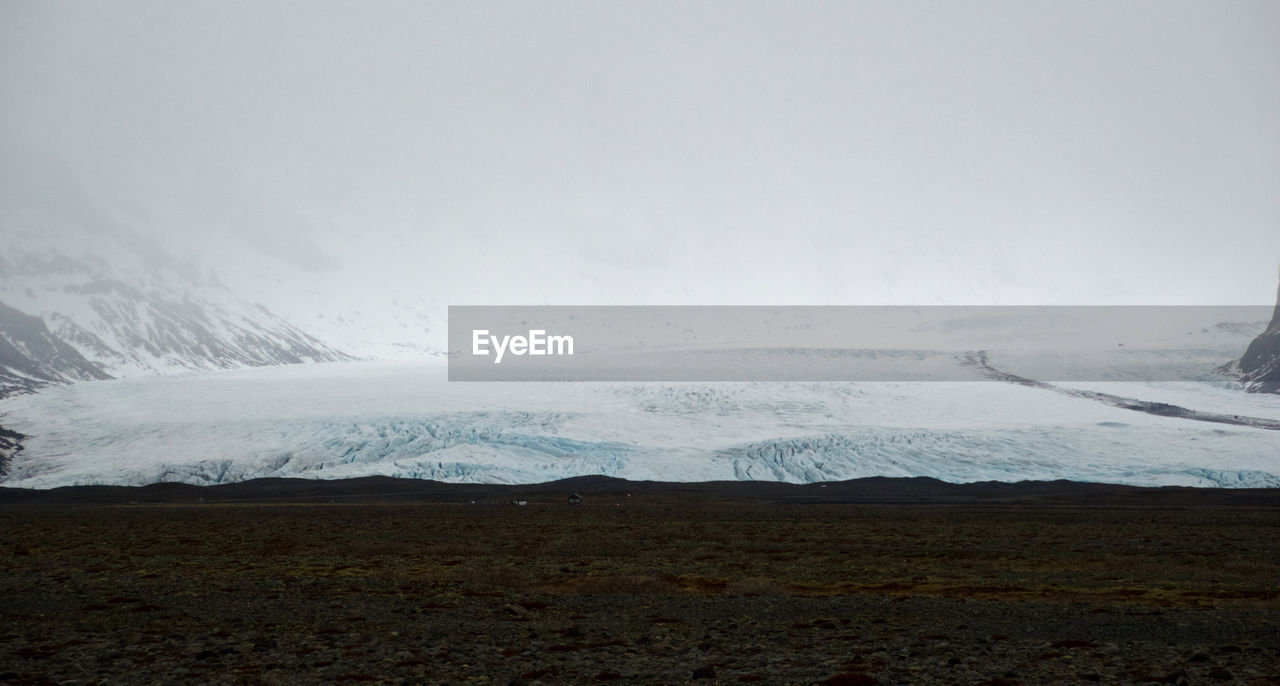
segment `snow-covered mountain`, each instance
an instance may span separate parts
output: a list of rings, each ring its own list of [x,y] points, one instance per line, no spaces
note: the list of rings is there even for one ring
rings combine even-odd
[[[0,397],[15,392],[29,392],[51,384],[110,378],[100,366],[84,358],[76,349],[50,332],[45,322],[38,317],[25,314],[0,302]]]
[[[130,218],[108,210],[84,193],[61,191],[48,197],[3,198],[0,212],[0,330],[0,394],[30,390],[49,383],[181,371],[343,360],[352,358],[240,294],[232,292],[195,261],[178,259],[130,224]]]

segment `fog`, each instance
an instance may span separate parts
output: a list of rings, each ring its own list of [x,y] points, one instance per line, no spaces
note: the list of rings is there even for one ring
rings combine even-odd
[[[466,2],[63,2],[10,0],[0,5],[0,137],[9,180],[47,161],[53,182],[86,189],[177,254],[195,255],[218,273],[235,274],[237,255],[265,256],[327,287],[381,301],[409,293],[444,304],[1257,304],[1274,294],[1280,235],[1280,8],[1275,2]],[[17,202],[57,202],[11,183]]]

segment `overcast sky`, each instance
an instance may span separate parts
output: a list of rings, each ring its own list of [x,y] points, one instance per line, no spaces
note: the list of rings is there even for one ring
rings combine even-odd
[[[441,304],[578,303],[1047,303],[1264,304],[1274,295],[1280,238],[1280,2],[688,2],[260,2],[66,2],[5,0],[0,6],[0,130],[5,148],[54,159],[97,192],[141,208],[144,228],[193,251],[234,238],[346,287],[376,269],[379,288],[419,290]]]

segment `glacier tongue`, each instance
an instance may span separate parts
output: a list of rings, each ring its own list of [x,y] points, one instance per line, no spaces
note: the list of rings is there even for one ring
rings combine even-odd
[[[3,425],[28,435],[26,449],[12,458],[5,486],[43,487],[77,484],[141,484],[164,480],[209,484],[272,476],[330,478],[381,475],[451,481],[525,483],[592,474],[671,481],[750,479],[805,482],[876,476],[929,476],[949,481],[1068,479],[1148,485],[1280,487],[1280,432],[1154,416],[1016,385],[985,381],[946,383],[779,383],[661,384],[449,383],[442,363],[358,363],[246,369],[76,384],[0,401]],[[1209,384],[1125,383],[1098,384],[1125,396],[1153,397],[1191,407],[1231,402],[1231,412],[1280,417],[1280,397],[1242,394]]]

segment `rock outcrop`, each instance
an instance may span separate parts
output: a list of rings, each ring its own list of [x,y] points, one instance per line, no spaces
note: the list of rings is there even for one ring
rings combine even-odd
[[[8,468],[13,456],[22,451],[24,447],[20,441],[27,437],[19,432],[6,429],[0,425],[0,477],[6,476],[8,472]]]
[[[1242,380],[1250,392],[1280,393],[1280,290],[1278,290],[1276,307],[1271,321],[1266,330],[1251,342],[1239,363]]]

